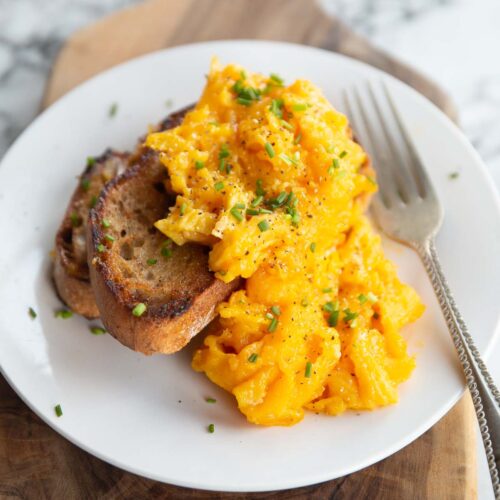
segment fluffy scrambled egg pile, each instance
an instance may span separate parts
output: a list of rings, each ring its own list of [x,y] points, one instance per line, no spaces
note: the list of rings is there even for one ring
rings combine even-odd
[[[303,419],[305,409],[336,415],[348,409],[367,410],[397,402],[397,386],[409,377],[416,363],[408,354],[400,329],[423,313],[423,307],[415,291],[399,281],[394,265],[383,256],[380,239],[362,213],[377,186],[365,152],[352,138],[347,118],[331,106],[320,90],[308,81],[298,80],[287,87],[279,76],[252,74],[235,65],[222,67],[214,60],[201,99],[178,128],[148,135],[146,144],[160,153],[160,158],[167,169],[178,200],[166,218],[155,226],[178,245],[194,241],[211,247],[209,265],[220,279],[227,282],[239,276],[246,278],[244,287],[219,306],[220,317],[193,358],[193,366],[236,397],[239,408],[251,423],[266,425],[292,425]]]

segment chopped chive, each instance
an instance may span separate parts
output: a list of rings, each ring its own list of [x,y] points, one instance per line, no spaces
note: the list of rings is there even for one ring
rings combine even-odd
[[[110,106],[109,111],[108,113],[109,117],[114,117],[116,114],[118,110],[118,104],[115,102]]]
[[[359,294],[361,295],[358,295],[358,299],[361,305],[362,304],[363,304],[367,302],[368,300],[367,296],[363,294]]]
[[[355,326],[352,324],[353,320],[354,320],[358,317],[359,313],[351,311],[349,310],[351,309],[347,308],[343,310],[345,316],[343,318],[346,323],[351,323],[351,326]]]
[[[271,81],[277,85],[282,86],[284,85],[284,81],[283,78],[278,75],[274,73],[271,73],[270,76]]]
[[[241,97],[238,97],[237,100],[238,103],[242,105],[247,106],[247,107],[251,105],[253,101],[250,99],[245,98]]]
[[[180,210],[179,211],[181,216],[183,216],[185,213],[187,208],[187,204],[184,202],[183,202],[180,207]]]
[[[268,326],[268,332],[272,333],[277,329],[278,323],[278,319],[275,317],[273,317]]]
[[[63,414],[63,412],[60,404],[59,404],[54,407],[54,410],[57,417],[61,417]]]
[[[195,169],[198,170],[203,169],[205,166],[204,162],[200,161],[196,161],[195,164]]]
[[[231,215],[238,221],[240,222],[244,220],[244,218],[240,210],[235,206],[230,209],[230,211]]]
[[[255,363],[256,362],[258,358],[258,354],[254,353],[253,353],[248,357],[248,361],[251,363]]]
[[[91,167],[96,164],[96,159],[93,157],[89,156],[88,158],[87,156],[87,167]]]
[[[272,320],[274,316],[273,315],[272,313],[268,312],[266,314],[265,312],[265,317],[268,319]]]
[[[339,313],[340,312],[337,308],[336,310],[332,311],[329,316],[328,321],[329,326],[334,327],[336,327],[338,323]]]
[[[306,104],[294,104],[296,105],[292,105],[292,110],[297,112],[304,111],[307,109],[308,105]]]
[[[347,155],[347,151],[343,150],[339,155],[339,157],[342,159],[343,158]]]
[[[309,378],[311,377],[312,368],[312,364],[309,360],[306,364],[305,368],[304,377]]]
[[[102,335],[107,333],[105,329],[101,327],[95,326],[93,326],[89,328],[90,332],[94,335]]]
[[[105,245],[101,244],[98,244],[97,247],[97,251],[100,253],[104,252],[106,249]]]
[[[216,399],[210,397],[206,397],[208,398],[205,398],[205,400],[207,403],[214,404],[216,403]]]
[[[292,215],[291,220],[293,226],[297,227],[300,221],[300,215],[297,211],[293,210],[295,211],[290,215]]]
[[[366,295],[367,300],[372,303],[376,303],[378,301],[378,297],[373,293],[372,292],[368,292]]]
[[[31,318],[32,319],[36,319],[37,315],[37,314],[33,308],[29,306],[28,313]]]
[[[245,208],[245,204],[241,203],[236,203],[234,206],[234,208],[239,209],[240,209],[240,210]]]
[[[269,230],[270,227],[268,222],[265,220],[263,220],[258,223],[258,226],[261,232],[265,232],[265,231]]]
[[[450,180],[453,180],[458,178],[459,176],[459,172],[453,172],[448,175],[448,176]]]
[[[209,433],[214,433],[215,431],[215,427],[213,423],[209,424],[207,429]]]
[[[259,209],[252,209],[250,208],[246,210],[246,215],[252,216],[259,215],[261,213]]]
[[[270,158],[272,158],[275,156],[275,152],[272,145],[268,142],[266,142],[265,147],[267,153]]]
[[[219,163],[219,171],[224,173],[226,165],[226,161],[225,158],[220,158]]]
[[[79,227],[82,223],[82,221],[78,214],[74,213],[73,212],[70,216],[71,223],[72,227]]]
[[[272,214],[273,212],[274,211],[262,208],[259,208],[259,213],[262,214]]]
[[[150,266],[155,265],[157,263],[157,259],[153,258],[149,258],[148,260],[147,258],[147,264]]]
[[[332,162],[332,166],[336,169],[338,169],[340,166],[339,160],[336,158],[334,158]]]
[[[168,258],[172,256],[172,249],[167,247],[163,247],[160,252],[162,256]]]
[[[328,167],[327,174],[328,172],[328,175],[332,176],[334,172],[335,168],[334,170],[333,164],[332,166]]]
[[[105,239],[111,242],[114,242],[115,240],[115,239],[112,235],[108,234],[104,235]]]
[[[281,191],[276,198],[276,202],[280,205],[282,205],[285,201],[287,199],[288,195],[285,191]]]
[[[107,219],[102,219],[101,223],[104,228],[109,228],[111,225],[110,221]]]
[[[276,316],[280,316],[281,314],[281,310],[279,305],[273,305],[271,308],[271,312]]]
[[[139,303],[132,309],[132,313],[135,317],[139,317],[143,315],[147,308],[147,306],[143,303]]]
[[[263,196],[261,195],[259,196],[257,196],[253,201],[252,199],[251,206],[253,207],[257,207],[263,200]]]
[[[94,194],[94,196],[92,196],[90,200],[89,205],[90,208],[94,208],[97,202],[97,198]]]
[[[214,187],[216,191],[221,191],[224,187],[224,183],[222,181],[218,181],[220,182],[215,183]]]
[[[283,119],[281,119],[280,122],[285,128],[291,131],[295,130],[294,129],[294,126],[285,120]]]
[[[262,179],[257,179],[256,184],[256,194],[259,198],[260,195],[261,197],[265,196],[266,193],[264,189],[263,188],[263,183]]]
[[[282,112],[283,104],[283,100],[279,99],[273,99],[271,103],[270,110],[271,112],[281,119],[283,116],[283,110]]]
[[[230,156],[230,153],[228,149],[228,145],[227,144],[223,144],[220,149],[219,154],[219,159],[226,158]]]
[[[302,138],[302,135],[299,131],[299,133],[296,137],[293,142],[295,146],[296,145],[299,144]]]
[[[334,311],[335,309],[333,302],[329,301],[323,305],[323,310],[330,313]]]
[[[81,180],[81,186],[84,191],[88,191],[90,187],[90,180],[85,178]]]
[[[309,245],[311,246],[309,247],[311,252],[314,253],[316,250],[316,244],[317,243],[313,242]]]
[[[332,292],[332,288],[330,287],[326,288],[325,288],[321,291],[324,293],[330,293]]]
[[[298,162],[296,159],[289,156],[283,153],[282,152],[279,156],[283,161],[289,165],[293,164],[297,166]]]
[[[56,318],[67,319],[72,317],[73,316],[73,312],[70,310],[66,309],[62,309],[55,312],[54,315]]]

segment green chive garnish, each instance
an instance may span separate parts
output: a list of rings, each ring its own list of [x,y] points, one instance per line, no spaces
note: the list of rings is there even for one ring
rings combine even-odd
[[[102,219],[101,223],[104,228],[109,228],[111,225],[110,221],[107,219]]]
[[[347,308],[343,310],[345,316],[343,318],[346,323],[351,323],[351,326],[355,326],[352,323],[357,317],[359,314],[358,312],[354,312],[349,310],[351,309]]]
[[[338,159],[336,158],[334,158],[332,162],[332,167],[336,169],[340,167],[340,164]]]
[[[258,358],[258,354],[254,353],[253,353],[248,357],[248,361],[251,363],[255,363]]]
[[[347,154],[347,153],[345,150],[343,151],[339,154],[339,156],[341,159],[345,157]]]
[[[288,122],[283,119],[281,119],[280,122],[285,128],[291,131],[295,130],[294,129],[294,126]]]
[[[273,305],[271,308],[271,312],[276,316],[280,316],[281,314],[281,310],[279,306],[280,305]]]
[[[250,208],[246,210],[246,215],[252,216],[259,215],[261,213],[259,209],[252,209]]]
[[[302,135],[299,131],[299,133],[296,137],[293,142],[295,146],[296,145],[299,144],[302,138]]]
[[[78,227],[81,225],[82,221],[78,214],[74,213],[73,212],[70,216],[72,227]]]
[[[359,294],[361,295],[358,295],[358,299],[361,305],[362,304],[363,304],[367,302],[368,300],[367,296],[363,294]]]
[[[270,158],[273,158],[275,155],[275,153],[272,145],[268,142],[266,142],[265,147],[267,153]]]
[[[337,310],[332,311],[328,319],[328,322],[329,326],[334,327],[336,327],[338,323],[339,313],[340,312],[337,308]]]
[[[187,208],[187,204],[185,202],[181,204],[180,209],[180,214],[182,217],[185,213]]]
[[[70,310],[66,309],[62,309],[55,312],[54,315],[56,318],[67,319],[72,317],[73,316],[73,312]]]
[[[308,105],[306,104],[294,104],[296,105],[292,105],[292,109],[297,112],[304,111],[307,109]]]
[[[195,169],[198,170],[203,169],[205,166],[204,162],[200,161],[196,161],[195,164]]]
[[[261,195],[259,196],[257,196],[253,201],[252,199],[251,205],[252,207],[256,207],[260,204],[261,204],[263,200],[263,196]]]
[[[246,98],[240,97],[238,97],[237,100],[238,103],[240,104],[248,107],[249,106],[252,104],[252,100]]]
[[[168,258],[172,256],[172,249],[168,247],[163,247],[161,250],[161,255],[164,257]]]
[[[90,187],[90,180],[88,179],[82,179],[81,182],[81,186],[84,191],[88,191]]]
[[[264,189],[263,188],[263,183],[262,179],[257,179],[256,184],[256,194],[258,197],[262,197],[265,196],[266,193]]]
[[[147,259],[147,264],[151,266],[156,264],[157,263],[157,259],[152,258],[148,258],[150,259]]]
[[[323,305],[323,310],[330,313],[334,311],[335,309],[333,302],[329,301]]]
[[[283,100],[279,99],[273,99],[271,103],[270,110],[271,112],[281,119],[283,116],[282,107],[283,109]]]
[[[35,319],[37,317],[37,313],[35,311],[32,307],[29,307],[28,312],[28,313],[31,318],[31,319]]]
[[[244,218],[240,210],[235,206],[230,209],[230,211],[231,215],[238,221],[240,222],[244,220]]]
[[[295,165],[299,164],[298,163],[297,159],[291,157],[283,153],[282,152],[279,156],[283,161],[289,165],[293,164]]]
[[[314,242],[310,244],[310,251],[314,253],[316,249],[316,243]]]
[[[311,377],[312,367],[312,363],[308,361],[307,363],[306,363],[304,376],[307,378],[309,378]]]
[[[277,329],[278,323],[278,319],[275,317],[273,317],[270,322],[268,326],[268,332],[272,333]]]
[[[90,202],[89,201],[89,206],[90,208],[94,208],[97,202],[97,198],[94,194],[94,196],[92,196]]]
[[[215,183],[214,187],[216,191],[221,191],[224,187],[224,183],[222,181],[218,181],[220,182]]]
[[[273,83],[279,86],[283,86],[284,84],[284,80],[278,75],[274,73],[271,73],[270,75],[270,79],[271,79]]]
[[[105,239],[111,242],[114,242],[115,240],[115,239],[112,235],[108,234],[104,235]]]
[[[263,220],[258,223],[258,226],[261,232],[265,232],[266,231],[270,228],[269,223],[265,220]]]
[[[215,427],[213,423],[211,424],[209,424],[207,429],[208,429],[209,434],[210,433],[214,433],[215,431]]]
[[[139,303],[133,308],[132,313],[135,317],[139,317],[143,315],[147,308],[147,306],[143,303]]]
[[[105,329],[101,327],[95,326],[89,328],[90,332],[94,335],[102,335],[107,333]]]
[[[87,165],[88,167],[92,167],[96,162],[95,158],[90,156],[88,157],[87,158]]]
[[[118,105],[117,103],[113,103],[110,107],[109,110],[108,115],[109,113],[109,117],[114,117],[116,114],[118,110]]]
[[[321,291],[324,293],[330,293],[332,292],[332,288],[330,287],[326,288],[325,288]]]
[[[205,400],[207,403],[214,404],[216,403],[216,399],[210,397],[206,397],[208,398],[205,398]]]
[[[378,297],[373,293],[372,292],[368,292],[366,295],[368,301],[372,303],[376,303],[378,301]]]
[[[59,404],[54,407],[54,410],[57,417],[61,417],[63,414],[63,412],[60,404]]]
[[[105,245],[101,244],[98,244],[97,247],[97,251],[100,253],[104,252],[106,249]]]

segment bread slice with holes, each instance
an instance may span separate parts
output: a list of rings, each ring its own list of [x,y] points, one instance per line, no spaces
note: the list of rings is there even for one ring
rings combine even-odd
[[[63,219],[56,235],[53,276],[58,295],[71,310],[88,318],[95,318],[99,316],[99,311],[96,304],[90,282],[87,261],[86,226],[90,207],[95,203],[105,183],[124,171],[128,165],[129,154],[115,151],[108,149],[103,155],[89,160],[86,168],[79,179],[79,183],[72,196]]]
[[[102,320],[109,333],[127,347],[146,354],[176,352],[183,347],[215,317],[216,306],[239,286],[239,279],[227,284],[217,279],[208,266],[208,248],[195,244],[175,246],[152,225],[164,216],[175,201],[175,196],[167,193],[165,186],[167,179],[166,169],[158,160],[157,154],[145,147],[136,156],[134,165],[105,186],[95,208],[91,210],[87,230],[88,259],[92,286]]]

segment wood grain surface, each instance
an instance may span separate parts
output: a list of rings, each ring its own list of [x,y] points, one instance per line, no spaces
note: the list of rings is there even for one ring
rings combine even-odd
[[[145,479],[123,471],[84,452],[60,436],[40,420],[18,397],[4,379],[0,376],[0,498],[107,499],[171,498],[176,499],[241,499],[245,498],[280,499],[468,499],[476,497],[476,477],[474,415],[470,398],[468,394],[437,424],[420,438],[396,454],[372,466],[343,478],[316,485],[290,490],[257,494],[235,494],[207,492],[176,487]],[[43,106],[47,106],[76,85],[105,69],[136,56],[162,48],[197,41],[233,38],[248,38],[282,40],[311,45],[339,52],[369,63],[394,75],[422,92],[450,116],[456,118],[453,105],[441,89],[418,73],[376,49],[337,20],[329,18],[311,0],[151,0],[117,13],[78,32],[69,39],[59,55],[46,90]]]

